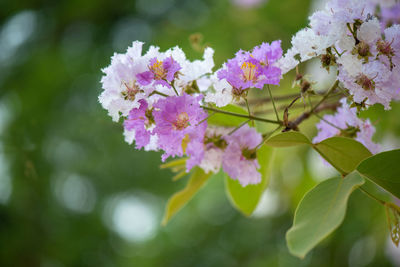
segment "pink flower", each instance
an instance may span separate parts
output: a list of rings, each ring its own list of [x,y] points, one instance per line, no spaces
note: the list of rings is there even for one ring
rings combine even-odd
[[[158,137],[158,142],[159,148],[163,149],[165,152],[162,156],[162,160],[164,161],[170,156],[183,156],[184,152],[182,147],[186,147],[186,152],[190,157],[187,162],[187,166],[188,170],[194,166],[200,164],[204,152],[203,143],[205,131],[207,127],[207,122],[199,123],[207,117],[207,113],[200,107],[199,102],[202,98],[202,96],[193,96],[184,94],[180,96],[173,96],[161,99],[153,105],[155,109],[153,113],[155,122],[155,127],[153,131]]]
[[[321,121],[317,124],[318,134],[313,140],[314,143],[320,142],[328,138],[335,136],[343,136],[353,138],[363,144],[367,148],[374,154],[379,152],[380,147],[372,141],[372,137],[375,132],[375,128],[374,127],[369,120],[363,120],[359,118],[356,113],[357,108],[350,108],[346,101],[345,97],[341,100],[342,106],[338,108],[337,113],[333,115],[325,115]]]
[[[226,79],[233,88],[233,94],[240,96],[243,91],[252,87],[262,89],[265,84],[279,84],[281,76],[281,69],[273,65],[282,55],[282,50],[280,45],[280,41],[273,41],[270,46],[268,43],[264,43],[259,46],[256,46],[251,53],[246,51],[241,50],[235,54],[235,58],[229,60],[223,68],[217,73],[219,80]]]
[[[134,131],[134,137],[137,149],[140,149],[145,146],[149,144],[150,140],[151,132],[147,129],[152,125],[153,121],[151,110],[148,110],[148,106],[147,102],[143,99],[139,100],[140,106],[139,108],[135,108],[130,111],[128,118],[124,122],[124,127],[126,131]]]
[[[256,155],[256,148],[262,141],[262,136],[253,128],[251,128],[247,125],[245,125],[238,130],[225,138],[228,144],[223,155],[222,163],[223,169],[233,180],[238,180],[243,187],[249,184],[257,184],[261,182],[261,174],[256,170],[260,167]]]
[[[154,80],[154,85],[160,84],[166,86],[170,88],[171,87],[170,83],[174,80],[176,74],[181,68],[178,62],[175,61],[171,56],[160,62],[157,58],[153,58],[150,60],[149,71],[147,71],[140,73],[136,76],[139,84],[144,85],[150,85]]]

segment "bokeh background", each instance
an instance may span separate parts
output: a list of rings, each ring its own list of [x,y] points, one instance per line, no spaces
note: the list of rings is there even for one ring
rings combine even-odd
[[[135,39],[159,46],[164,50],[179,44],[191,60],[202,56],[190,40],[190,36],[202,36],[202,43],[214,47],[216,68],[239,49],[250,49],[264,41],[281,39],[284,49],[289,47],[291,35],[306,25],[309,13],[320,4],[309,1],[283,0],[140,0],[132,1],[82,0],[20,0],[16,1],[0,1],[0,266],[31,266],[52,267],[75,266],[349,266],[400,266],[400,251],[390,243],[383,208],[359,192],[355,192],[350,199],[347,216],[342,226],[303,260],[290,256],[285,243],[285,233],[291,225],[295,208],[302,196],[318,182],[337,174],[323,163],[315,153],[305,148],[279,150],[273,167],[271,183],[254,215],[247,219],[232,208],[224,192],[223,178],[214,176],[201,192],[164,228],[160,224],[168,196],[184,187],[187,179],[171,182],[171,171],[159,169],[160,153],[137,151],[123,141],[122,125],[112,122],[97,100],[100,91],[101,68],[108,66],[113,52],[123,52]],[[363,115],[376,122],[377,132],[375,138],[386,147],[398,148],[400,132],[400,104],[395,104],[392,111],[384,113],[382,107],[375,107]],[[313,62],[306,68],[318,79],[327,80]],[[303,127],[311,138],[316,132],[312,120]],[[287,82],[282,85],[283,90],[296,94],[298,89],[291,88],[290,74]]]

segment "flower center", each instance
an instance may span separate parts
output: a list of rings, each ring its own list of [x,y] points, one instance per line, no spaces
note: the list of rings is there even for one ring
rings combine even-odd
[[[173,125],[174,130],[182,130],[189,126],[190,125],[189,121],[189,117],[187,113],[185,112],[183,112],[178,115],[176,120],[173,124]]]
[[[339,136],[347,137],[351,138],[355,138],[356,137],[358,132],[360,132],[360,131],[359,127],[349,126],[345,129],[341,130]]]
[[[227,147],[227,143],[222,137],[222,135],[215,135],[211,136],[205,136],[205,144],[212,144],[216,147],[220,148],[221,149],[225,149]]]
[[[362,74],[357,78],[356,83],[359,84],[365,91],[374,90],[375,88],[375,81],[374,83],[373,79],[368,78],[366,75]]]
[[[254,81],[256,77],[255,76],[257,68],[258,67],[254,64],[250,62],[244,62],[241,67],[245,80],[250,81]]]
[[[257,156],[256,149],[251,149],[246,148],[242,149],[242,155],[245,159],[249,160],[253,160],[257,158]]]
[[[123,82],[124,87],[125,85],[126,90],[122,91],[121,93],[124,99],[127,100],[134,101],[136,96],[136,95],[139,91],[140,90],[138,85],[137,85],[135,81],[132,81],[128,83],[127,82]]]
[[[377,43],[377,48],[380,53],[389,57],[394,55],[394,52],[391,46],[391,43],[387,42],[388,41],[379,40]]]
[[[353,50],[353,54],[358,54],[358,57],[367,59],[369,57],[373,55],[370,52],[370,46],[365,42],[362,41],[358,43]]]
[[[149,127],[153,124],[155,123],[153,114],[152,111],[153,113],[153,108],[149,108],[151,109],[146,109],[145,114],[146,119],[147,117],[147,121],[146,126]]]
[[[156,59],[156,62],[149,66],[150,70],[154,75],[154,79],[158,80],[162,80],[166,78],[167,73],[163,65],[163,61],[160,61]]]

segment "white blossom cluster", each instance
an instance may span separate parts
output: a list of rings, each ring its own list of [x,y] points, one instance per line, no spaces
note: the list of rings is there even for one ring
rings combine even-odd
[[[338,68],[338,78],[342,85],[352,96],[354,102],[366,106],[381,103],[386,109],[390,109],[390,101],[400,99],[400,27],[397,23],[388,27],[382,23],[384,14],[374,13],[381,8],[394,8],[400,4],[393,1],[330,0],[324,10],[314,12],[309,18],[310,22],[309,26],[299,31],[292,39],[292,46],[278,63],[284,74],[294,68],[300,63],[315,57],[320,57],[323,65],[327,66],[336,64]]]

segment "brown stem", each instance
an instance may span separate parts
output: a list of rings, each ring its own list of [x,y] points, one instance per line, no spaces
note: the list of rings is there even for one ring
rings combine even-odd
[[[282,131],[285,132],[292,130],[298,131],[298,125],[308,118],[314,113],[318,113],[325,110],[336,110],[340,103],[332,103],[328,104],[318,105],[318,107],[309,111],[307,111],[303,113],[294,120],[287,123],[286,128]]]
[[[248,99],[250,105],[251,104],[267,103],[271,102],[272,99],[271,98],[254,98],[252,99]],[[273,98],[274,101],[277,102],[275,101],[287,100],[292,99],[298,96],[300,94],[289,94],[291,95],[287,95],[277,96]]]

